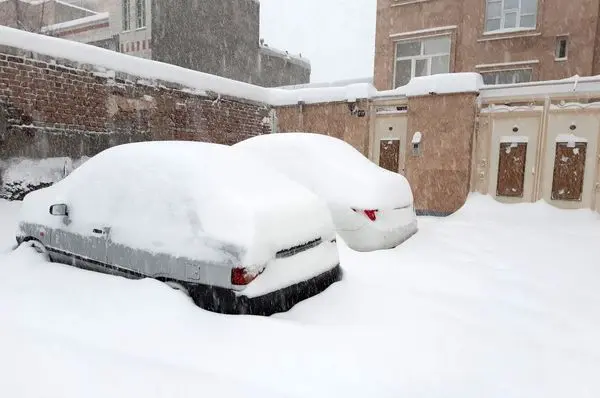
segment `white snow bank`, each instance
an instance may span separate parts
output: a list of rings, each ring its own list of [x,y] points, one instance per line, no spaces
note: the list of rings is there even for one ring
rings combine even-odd
[[[484,87],[484,81],[479,73],[465,72],[463,73],[457,73],[439,74],[412,78],[407,85],[391,90],[379,92],[378,96],[388,96],[403,95],[409,97],[422,96],[432,94],[469,93],[479,93],[480,89]]]
[[[353,102],[359,99],[367,99],[372,97],[378,92],[370,83],[358,83],[340,87],[314,88],[301,88],[293,90],[277,88],[270,89],[270,97],[271,105],[276,106],[295,105],[301,102],[308,104],[314,103],[333,102],[342,101]]]
[[[61,203],[69,204],[72,223],[69,230],[87,236],[93,228],[111,227],[111,240],[131,247],[196,259],[221,260],[224,253],[209,243],[216,239],[235,246],[246,252],[239,260],[247,267],[264,265],[278,251],[322,237],[332,235],[333,227],[326,206],[308,190],[269,170],[256,161],[233,152],[230,147],[213,144],[190,142],[146,142],[116,146],[106,150],[87,161],[67,178],[48,188],[30,193],[24,201],[21,213],[22,220],[62,228],[62,219],[48,214],[50,204]]]
[[[270,103],[270,98],[268,90],[261,87],[175,66],[168,64],[136,57],[77,42],[45,36],[10,28],[0,25],[0,45],[19,48],[25,50],[54,57],[61,58],[125,73],[142,78],[152,80],[162,80],[182,85],[200,91],[212,91],[217,93],[251,100],[264,103]]]
[[[21,203],[19,202],[11,202],[0,198],[0,256],[12,248],[16,243],[15,239],[17,230],[16,223],[18,213]]]
[[[87,25],[99,22],[100,21],[108,21],[109,17],[109,13],[107,12],[100,13],[80,18],[59,23],[51,25],[44,26],[41,31],[44,33],[54,33],[58,31],[66,29],[75,27],[79,27],[83,25]]]
[[[392,398],[403,397],[451,398],[555,398],[600,396],[600,311],[598,259],[600,255],[600,215],[587,210],[559,210],[545,203],[505,205],[483,195],[471,195],[459,213],[443,219],[424,217],[419,220],[420,232],[397,249],[365,253],[350,251],[338,240],[345,279],[287,312],[269,318],[220,315],[200,310],[182,295],[153,280],[132,281],[44,262],[30,250],[22,250],[0,257],[0,359],[2,396],[25,398],[130,398],[199,397],[199,390],[207,396],[230,397]],[[1,218],[0,231],[16,227]]]
[[[75,160],[67,157],[59,157],[57,158],[34,159],[20,158],[12,159],[5,163],[4,170],[2,174],[2,180],[4,184],[19,183],[23,182],[27,184],[36,185],[58,182],[88,159],[86,156]]]
[[[255,155],[261,159],[272,168],[281,172],[310,189],[331,204],[362,209],[391,209],[412,204],[413,197],[409,182],[402,176],[379,167],[346,142],[328,135],[305,133],[282,133],[254,137],[234,145],[234,147]]]

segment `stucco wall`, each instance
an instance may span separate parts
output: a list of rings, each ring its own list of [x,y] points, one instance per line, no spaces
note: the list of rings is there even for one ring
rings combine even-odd
[[[472,138],[474,133],[476,112],[476,94],[455,94],[442,96],[428,96],[409,98],[408,137],[410,142],[415,132],[421,132],[422,136],[419,155],[414,156],[410,144],[406,149],[406,176],[412,186],[415,198],[415,208],[423,213],[446,214],[454,212],[463,205],[470,189]]]

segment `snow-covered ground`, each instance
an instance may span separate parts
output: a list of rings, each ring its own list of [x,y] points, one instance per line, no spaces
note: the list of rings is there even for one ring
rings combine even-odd
[[[544,204],[502,205],[485,196],[473,196],[459,213],[445,219],[420,218],[420,232],[395,250],[359,254],[341,246],[345,279],[318,296],[296,306],[292,311],[269,318],[219,315],[197,309],[185,296],[153,280],[132,281],[44,262],[41,257],[25,247],[11,253],[17,203],[0,203],[0,395],[8,397],[219,397],[306,397],[549,398],[600,397],[600,215],[587,211],[561,211]]]

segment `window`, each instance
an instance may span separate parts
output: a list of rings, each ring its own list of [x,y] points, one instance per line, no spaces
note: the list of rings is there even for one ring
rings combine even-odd
[[[567,37],[562,36],[564,37],[557,37],[556,46],[556,52],[555,56],[557,60],[562,60],[567,58]]]
[[[450,54],[451,40],[449,36],[439,36],[425,39],[396,42],[396,56],[394,82],[394,88],[402,86],[408,83],[412,77],[416,77],[449,72]]]
[[[136,28],[144,28],[146,25],[146,5],[145,0],[136,0]]]
[[[537,6],[537,0],[487,0],[486,15],[486,31],[492,31],[513,29],[526,28],[536,28]]]
[[[131,29],[130,20],[130,0],[123,0],[122,3],[122,29],[123,31],[127,31]]]
[[[529,82],[532,80],[532,69],[519,69],[517,70],[507,70],[487,72],[483,72],[481,73],[483,80],[486,85],[509,84]]]

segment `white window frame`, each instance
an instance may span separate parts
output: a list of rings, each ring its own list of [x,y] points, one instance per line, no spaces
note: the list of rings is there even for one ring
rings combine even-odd
[[[126,32],[131,30],[131,1],[129,0],[122,0],[122,5],[121,3],[122,11],[122,31]]]
[[[537,25],[537,21],[539,2],[536,0],[536,9],[535,13],[522,13],[522,0],[517,0],[518,4],[517,8],[505,8],[505,0],[486,0],[485,23],[485,32],[497,32],[515,30],[534,30]],[[490,3],[500,3],[501,9],[499,18],[488,18],[487,10],[489,7]],[[535,20],[535,26],[531,27],[521,27],[521,16],[534,16]],[[516,26],[507,28],[505,27],[506,15],[512,13],[516,13]],[[495,20],[500,19],[500,28],[491,30],[488,27],[488,21],[492,19]]]
[[[135,0],[136,10],[136,29],[142,29],[146,27],[146,0]]]
[[[426,76],[431,75],[432,57],[448,56],[448,74],[450,71],[452,44],[452,35],[448,34],[443,34],[441,35],[434,35],[410,38],[394,41],[394,67],[392,84],[392,88],[396,88],[396,81],[397,65],[398,61],[407,60],[411,60],[411,79],[415,77],[416,66],[416,62],[420,60],[427,60],[427,67]],[[448,53],[423,54],[423,41],[430,39],[441,38],[444,37],[448,39],[450,43],[450,48]],[[421,54],[419,55],[400,57],[398,55],[398,44],[404,42],[417,42],[417,41],[421,42]]]
[[[483,75],[488,74],[506,72],[531,71],[531,78],[530,82],[533,81],[533,68],[512,68],[510,69],[499,69],[482,71],[479,73],[483,76]],[[498,81],[499,75],[497,75],[496,81],[497,82],[492,85],[499,85]],[[508,84],[518,84],[515,82],[511,82],[513,83],[505,83]],[[527,82],[523,82],[521,83],[525,83]]]

